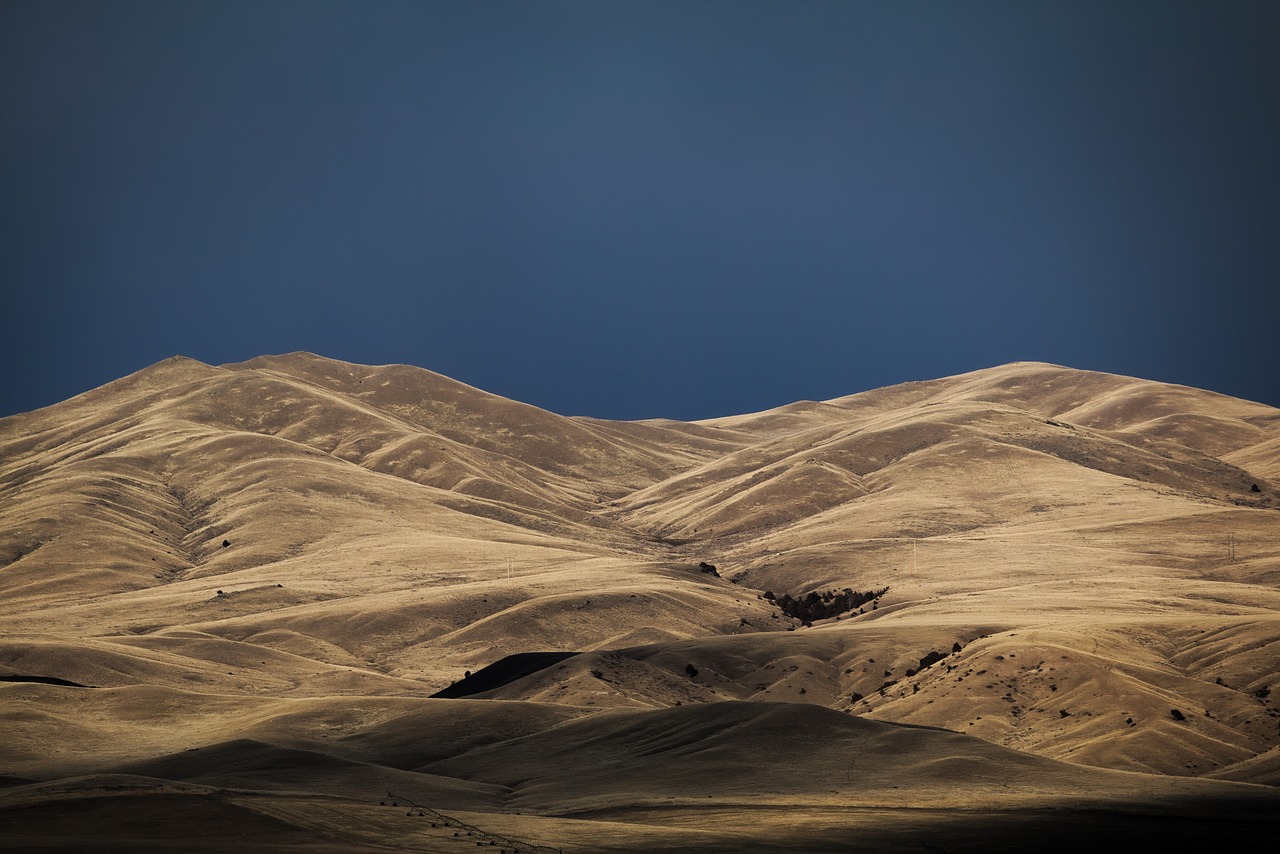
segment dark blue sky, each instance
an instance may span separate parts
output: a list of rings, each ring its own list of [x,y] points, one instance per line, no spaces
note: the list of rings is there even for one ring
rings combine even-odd
[[[0,358],[0,416],[54,403],[177,353],[214,364],[300,349],[364,364],[413,363],[561,414],[692,419],[733,414],[1027,359],[1189,384],[1280,406],[1280,2],[808,1],[512,2],[262,0],[77,2],[0,0]]]

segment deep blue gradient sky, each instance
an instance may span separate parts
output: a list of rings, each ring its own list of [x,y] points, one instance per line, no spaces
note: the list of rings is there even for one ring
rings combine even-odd
[[[178,353],[214,364],[300,349],[365,364],[410,363],[561,414],[694,419],[752,411],[1025,359],[1198,386],[1280,406],[1280,3],[1221,0],[754,2],[747,0],[452,2],[373,0],[182,0],[87,2],[0,0],[0,358],[0,416],[51,404]]]

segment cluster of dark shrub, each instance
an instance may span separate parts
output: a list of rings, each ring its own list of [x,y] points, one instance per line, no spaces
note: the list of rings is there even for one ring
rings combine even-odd
[[[875,601],[888,592],[889,588],[885,587],[878,590],[866,591],[855,591],[849,588],[838,591],[832,590],[821,593],[813,591],[798,599],[791,597],[788,593],[776,597],[772,591],[766,591],[763,595],[765,599],[772,601],[787,615],[801,620],[807,624],[814,621],[828,618],[852,611],[871,601],[875,608]]]
[[[906,677],[914,676],[919,671],[924,669],[946,657],[944,653],[934,650],[919,659],[919,668],[910,668],[906,670]],[[961,643],[955,642],[951,650],[952,654],[960,652],[962,648]]]

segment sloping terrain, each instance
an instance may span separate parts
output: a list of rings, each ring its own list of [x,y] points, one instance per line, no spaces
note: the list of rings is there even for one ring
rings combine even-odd
[[[1025,850],[1032,840],[1088,845],[1088,827],[1186,850],[1226,832],[1262,841],[1280,827],[1280,490],[1280,410],[1212,392],[1031,362],[704,422],[615,422],[558,416],[413,367],[363,367],[298,352],[216,367],[177,357],[52,407],[0,420],[0,772],[0,848],[187,850],[146,816],[163,811],[217,850],[458,850],[481,842],[577,850],[915,850],[945,832],[949,850]],[[243,837],[204,830],[223,820],[244,823]],[[398,797],[421,815],[386,806]]]

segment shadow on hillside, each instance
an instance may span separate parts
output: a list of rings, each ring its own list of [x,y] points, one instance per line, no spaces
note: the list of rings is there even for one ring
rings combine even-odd
[[[461,698],[492,690],[547,668],[579,654],[575,652],[528,652],[509,655],[454,683],[430,696],[434,698]]]

